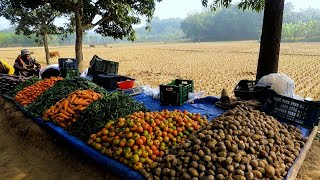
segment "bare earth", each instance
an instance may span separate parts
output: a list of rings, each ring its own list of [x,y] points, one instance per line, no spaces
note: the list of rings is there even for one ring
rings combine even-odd
[[[152,44],[135,44],[98,46],[90,49],[88,45],[83,48],[86,67],[94,54],[103,58],[120,62],[119,74],[129,76],[139,80],[139,84],[149,84],[153,87],[166,83],[176,78],[191,79],[195,80],[195,91],[205,91],[207,95],[219,95],[222,88],[226,88],[231,96],[236,84],[242,79],[254,79],[256,70],[259,46],[258,42],[220,42],[216,43]],[[99,179],[116,179],[116,176],[110,173],[78,155],[64,145],[54,141],[49,135],[29,119],[24,117],[22,113],[17,111],[13,105],[0,98],[0,179]],[[285,73],[295,81],[297,94],[303,97],[310,97],[320,100],[320,51],[320,43],[282,43],[279,67],[280,72]],[[320,140],[315,140],[298,175],[298,179],[320,179]],[[8,60],[12,65],[21,48],[17,48],[0,48],[1,59]],[[50,51],[60,51],[62,57],[74,57],[74,47],[50,47]],[[42,47],[30,47],[33,55],[41,64],[45,65],[44,57],[44,51]],[[56,57],[51,63],[58,63]]]
[[[117,179],[116,176],[106,171],[89,161],[82,158],[73,151],[64,145],[57,142],[48,135],[48,133],[43,130],[36,124],[32,120],[25,117],[22,112],[16,110],[15,105],[1,98],[0,99],[0,108],[1,106],[0,118],[0,179],[7,180],[18,180],[23,179],[42,180],[79,179],[85,180],[86,179]]]

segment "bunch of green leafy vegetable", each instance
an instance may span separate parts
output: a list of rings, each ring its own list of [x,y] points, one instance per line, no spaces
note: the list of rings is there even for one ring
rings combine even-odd
[[[108,121],[118,119],[116,118],[124,117],[129,114],[140,111],[145,112],[149,110],[141,103],[136,102],[130,95],[125,94],[121,92],[114,92],[105,95],[101,100],[91,103],[86,109],[81,112],[79,119],[69,127],[66,129],[69,133],[85,141],[89,138],[90,135],[97,132],[103,128]]]

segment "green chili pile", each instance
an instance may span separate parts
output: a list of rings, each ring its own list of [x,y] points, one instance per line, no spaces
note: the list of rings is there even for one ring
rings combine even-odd
[[[108,121],[123,117],[134,112],[142,111],[145,112],[149,110],[141,103],[136,102],[130,95],[125,94],[121,92],[114,92],[103,96],[101,100],[91,103],[86,109],[82,111],[78,120],[66,129],[69,133],[81,139],[86,141],[90,135],[97,132],[103,128]]]

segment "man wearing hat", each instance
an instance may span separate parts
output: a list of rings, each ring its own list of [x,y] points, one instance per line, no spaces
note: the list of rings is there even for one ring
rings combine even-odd
[[[16,75],[20,75],[28,77],[31,76],[38,76],[41,68],[41,65],[34,59],[30,57],[30,51],[26,49],[22,49],[20,54],[15,61],[14,65],[15,73]]]

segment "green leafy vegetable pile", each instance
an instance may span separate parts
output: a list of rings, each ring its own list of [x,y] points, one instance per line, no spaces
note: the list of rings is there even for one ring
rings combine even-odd
[[[69,133],[83,140],[87,141],[90,135],[97,132],[103,128],[108,121],[118,119],[116,118],[124,117],[129,114],[140,111],[145,112],[149,110],[141,103],[136,102],[132,97],[128,95],[121,92],[116,92],[105,95],[101,100],[91,103],[86,109],[82,111],[78,120],[66,129]]]

